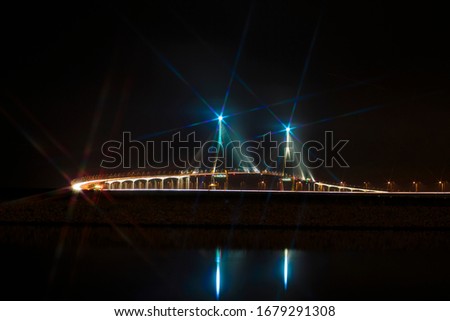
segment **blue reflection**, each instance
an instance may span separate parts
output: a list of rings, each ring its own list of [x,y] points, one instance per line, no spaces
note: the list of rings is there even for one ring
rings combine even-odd
[[[216,250],[216,298],[218,301],[220,294],[220,288],[221,284],[220,273],[221,252],[221,251],[218,247]]]
[[[287,289],[288,275],[288,249],[285,249],[284,252],[284,286],[285,290]]]

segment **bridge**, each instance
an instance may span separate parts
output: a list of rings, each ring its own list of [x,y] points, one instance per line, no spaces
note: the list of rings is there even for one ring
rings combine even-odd
[[[286,191],[335,192],[352,192],[375,193],[385,193],[385,191],[349,186],[319,182],[311,179],[305,179],[276,172],[269,171],[255,172],[249,172],[235,170],[231,171],[214,172],[212,171],[197,171],[157,172],[153,173],[147,172],[138,172],[118,173],[83,177],[72,181],[72,189],[76,191],[89,190],[112,190],[116,191],[145,190],[249,190]]]

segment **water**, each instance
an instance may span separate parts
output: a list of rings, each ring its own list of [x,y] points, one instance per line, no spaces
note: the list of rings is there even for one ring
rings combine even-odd
[[[172,229],[136,227],[1,225],[0,230],[0,282],[2,288],[0,299],[7,300],[207,300],[448,300],[450,283],[449,231],[386,231],[286,230]]]

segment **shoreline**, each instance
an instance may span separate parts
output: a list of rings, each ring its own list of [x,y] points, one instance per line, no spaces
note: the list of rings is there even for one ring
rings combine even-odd
[[[191,227],[294,228],[355,229],[450,229],[450,196],[445,194],[390,194],[346,193],[239,192],[223,191],[170,191],[159,190],[132,192],[89,191],[78,194],[67,191],[0,203],[0,223],[48,224],[139,225],[146,226]]]

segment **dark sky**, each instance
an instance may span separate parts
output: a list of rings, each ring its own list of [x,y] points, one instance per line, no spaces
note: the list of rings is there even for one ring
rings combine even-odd
[[[432,186],[439,179],[449,179],[450,59],[449,41],[450,21],[445,8],[428,3],[395,5],[390,2],[294,1],[151,1],[144,4],[94,2],[87,7],[76,3],[3,5],[1,12],[0,126],[2,137],[2,187],[60,187],[68,184],[63,175],[75,179],[87,154],[85,174],[99,173],[102,144],[107,140],[120,138],[123,131],[130,131],[135,138],[215,117],[192,91],[193,87],[215,108],[220,109],[246,23],[248,27],[236,71],[258,97],[253,96],[237,81],[233,82],[225,114],[243,111],[264,104],[295,97],[302,74],[304,79],[293,124],[311,124],[294,130],[302,140],[314,139],[323,140],[324,131],[333,130],[336,138],[351,140],[342,153],[350,165],[350,169],[332,169],[334,178],[356,184],[367,180],[381,186],[389,178],[406,185],[414,179]],[[247,138],[282,127],[266,109],[229,119],[229,124]],[[292,102],[271,109],[281,120],[288,122]],[[317,179],[334,180],[327,171],[314,171]],[[193,128],[201,133],[214,131],[214,123]],[[176,76],[166,63],[174,67],[185,81]]]

